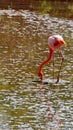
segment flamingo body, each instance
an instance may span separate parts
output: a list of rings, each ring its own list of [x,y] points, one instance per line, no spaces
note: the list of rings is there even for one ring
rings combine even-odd
[[[62,45],[63,44],[65,44],[65,41],[64,41],[62,36],[60,35],[52,35],[54,36],[50,36],[48,39],[48,43],[49,49],[50,47],[53,51],[60,48]]]

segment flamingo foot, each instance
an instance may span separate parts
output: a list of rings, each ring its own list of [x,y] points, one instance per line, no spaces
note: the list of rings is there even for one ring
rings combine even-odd
[[[60,82],[59,81],[59,78],[58,77],[56,83]]]

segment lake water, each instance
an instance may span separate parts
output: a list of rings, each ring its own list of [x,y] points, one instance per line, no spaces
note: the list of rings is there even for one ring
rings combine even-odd
[[[73,21],[66,18],[52,17],[48,14],[43,15],[34,11],[22,10],[18,10],[18,11],[10,9],[8,10],[0,10],[0,130],[67,130],[72,130],[73,128],[73,45],[72,47],[73,39]],[[47,80],[49,84],[42,84],[38,82],[35,82],[39,80],[38,76],[37,76],[40,63],[45,59],[46,59],[49,54],[49,52],[47,44],[47,40],[49,36],[53,35],[54,34],[61,34],[67,43],[67,47],[63,47],[63,49],[65,60],[63,64],[60,76],[60,82],[56,85],[55,81],[57,78],[58,73],[60,64],[61,62],[61,58],[57,50],[55,53],[55,57],[54,58],[55,62],[55,66],[54,71],[55,71],[54,78],[54,82],[53,79],[53,59],[51,62],[44,66],[43,71],[45,76],[45,80]]]

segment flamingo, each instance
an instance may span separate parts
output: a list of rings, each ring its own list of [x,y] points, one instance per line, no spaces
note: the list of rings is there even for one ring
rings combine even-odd
[[[43,82],[44,78],[44,75],[42,69],[44,65],[51,61],[52,58],[54,54],[54,51],[59,49],[61,54],[62,58],[60,69],[58,75],[56,84],[57,83],[59,82],[59,77],[61,69],[62,64],[64,60],[64,57],[62,51],[62,45],[66,45],[66,43],[61,35],[52,35],[54,36],[50,36],[48,39],[48,45],[50,53],[47,59],[41,63],[39,68],[38,75],[41,79]],[[53,63],[53,65],[54,65],[54,64]]]

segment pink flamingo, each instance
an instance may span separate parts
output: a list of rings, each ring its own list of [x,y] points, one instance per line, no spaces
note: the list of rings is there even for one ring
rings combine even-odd
[[[63,56],[61,48],[63,44],[64,46],[66,43],[63,38],[62,36],[58,35],[52,35],[54,36],[50,36],[48,39],[48,48],[49,46],[50,53],[47,59],[40,64],[38,75],[41,79],[43,82],[44,76],[44,75],[42,71],[43,66],[47,63],[50,62],[50,61],[52,58],[55,50],[60,49],[60,52],[62,56],[62,60],[59,72],[57,79],[57,82],[59,82],[59,77],[62,64],[64,60],[64,56]]]

